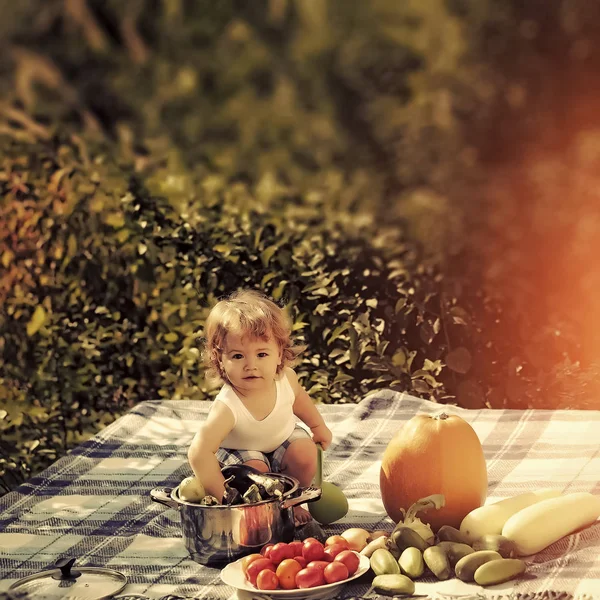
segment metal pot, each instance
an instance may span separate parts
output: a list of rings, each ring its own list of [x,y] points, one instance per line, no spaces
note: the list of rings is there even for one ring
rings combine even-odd
[[[178,493],[179,488],[156,488],[149,492],[152,500],[179,511],[184,542],[193,560],[201,564],[212,566],[231,562],[245,555],[259,551],[265,544],[282,541],[287,542],[292,541],[295,531],[293,507],[301,503],[317,500],[321,495],[321,489],[311,487],[300,489],[298,479],[278,474],[277,476],[285,481],[285,491],[281,499],[271,499],[251,504],[206,506],[181,500]]]

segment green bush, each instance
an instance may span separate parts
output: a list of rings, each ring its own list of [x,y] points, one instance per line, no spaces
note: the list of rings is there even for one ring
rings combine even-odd
[[[419,254],[398,229],[386,229],[367,214],[350,212],[343,207],[361,184],[323,172],[320,184],[302,191],[268,176],[253,184],[183,167],[172,155],[164,164],[142,175],[114,161],[102,147],[86,149],[88,163],[81,161],[81,147],[65,142],[57,149],[11,143],[3,149],[13,155],[1,175],[4,182],[3,220],[19,233],[5,244],[2,259],[7,269],[3,278],[2,353],[0,392],[6,409],[2,415],[3,447],[12,442],[19,450],[16,456],[10,452],[4,467],[22,477],[53,460],[144,398],[210,398],[216,391],[205,382],[200,358],[202,327],[208,310],[217,298],[240,287],[259,288],[290,308],[296,336],[310,347],[298,368],[303,384],[317,402],[355,402],[377,388],[394,387],[438,400],[449,398],[441,377],[443,344],[432,343],[443,327],[434,307],[440,281],[434,270],[419,262]]]
[[[441,375],[442,345],[428,346],[442,329],[439,315],[433,313],[440,281],[434,267],[421,262],[419,249],[396,227],[382,228],[373,209],[384,199],[379,168],[349,138],[340,91],[350,89],[348,65],[323,69],[335,57],[324,24],[298,7],[282,21],[268,10],[248,11],[229,3],[184,6],[176,2],[89,5],[91,20],[35,1],[24,3],[6,33],[15,42],[0,83],[9,112],[0,136],[4,160],[2,172],[2,311],[0,315],[2,463],[6,488],[48,464],[140,400],[148,398],[211,398],[199,359],[203,319],[216,298],[239,287],[257,287],[289,306],[297,336],[311,348],[298,367],[303,383],[317,402],[354,402],[377,387],[395,387],[440,400],[448,397]],[[95,18],[99,15],[118,32],[115,40]],[[122,27],[126,17],[139,22],[139,30]],[[39,10],[40,27],[29,28],[29,21]],[[293,31],[292,39],[273,32]]]

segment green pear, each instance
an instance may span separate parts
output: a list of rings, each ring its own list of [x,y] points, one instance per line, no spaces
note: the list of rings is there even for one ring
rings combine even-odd
[[[334,484],[327,482],[322,482],[322,494],[320,499],[308,504],[308,509],[313,518],[319,523],[326,525],[334,522],[344,517],[348,511],[348,502],[346,497],[342,491]]]
[[[321,496],[318,500],[308,503],[308,509],[313,518],[319,523],[326,525],[334,522],[344,517],[348,511],[348,502],[346,497],[342,491],[335,485],[328,482],[324,482],[322,477],[323,471],[322,465],[323,451],[321,446],[317,443],[317,467],[314,484],[322,490]]]

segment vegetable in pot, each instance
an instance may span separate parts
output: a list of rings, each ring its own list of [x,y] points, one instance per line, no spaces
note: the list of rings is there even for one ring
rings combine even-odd
[[[225,491],[223,495],[223,505],[235,505],[243,503],[242,494],[236,488],[232,486],[232,482],[235,481],[235,475],[233,475],[224,481]]]
[[[242,498],[244,503],[249,504],[259,502],[263,500],[259,491],[257,484],[252,484],[243,495]]]
[[[242,496],[248,491],[251,486],[256,486],[261,499],[264,500],[271,498],[281,498],[285,491],[285,480],[275,475],[262,473],[256,469],[245,465],[228,465],[220,469],[228,485],[236,490],[240,493],[240,497],[239,501],[234,501],[233,504],[240,504],[244,502]]]
[[[200,501],[200,505],[207,506],[213,506],[220,505],[220,503],[217,499],[217,498],[211,495],[207,495]]]

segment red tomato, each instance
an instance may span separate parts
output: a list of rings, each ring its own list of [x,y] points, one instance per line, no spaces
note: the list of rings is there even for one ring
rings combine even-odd
[[[345,545],[346,549],[350,548],[348,541],[342,536],[337,534],[328,537],[325,542],[325,547],[331,546],[332,545],[336,543],[343,544]]]
[[[334,561],[326,565],[324,572],[324,578],[327,583],[333,583],[337,582],[342,581],[348,578],[349,574],[348,569],[344,563],[340,561]]]
[[[360,561],[359,556],[355,551],[350,550],[346,550],[341,552],[335,557],[334,562],[342,562],[347,567],[349,576],[354,574],[357,570],[359,566]]]
[[[325,548],[324,552],[326,556],[326,560],[332,561],[338,554],[349,549],[343,544],[335,543]]]
[[[302,552],[303,542],[299,540],[295,540],[291,542],[290,541],[289,545],[292,550],[294,558],[298,556],[302,556]]]
[[[271,549],[268,558],[276,565],[283,561],[283,560],[293,558],[293,554],[292,550],[287,543],[283,542],[279,542],[274,545]]]
[[[279,580],[275,572],[269,569],[264,569],[259,572],[256,581],[256,587],[260,590],[275,590],[279,585]]]
[[[331,562],[324,560],[314,560],[316,561],[311,561],[305,566],[308,568],[318,568],[322,571],[324,571],[325,567]]]
[[[270,552],[274,545],[275,544],[267,544],[261,549],[260,554],[267,558],[269,558],[269,556]]]
[[[302,556],[295,556],[294,559],[295,560],[300,564],[302,568],[305,568],[307,565],[308,561]]]
[[[309,562],[313,560],[322,560],[324,557],[324,547],[322,543],[315,539],[306,539],[303,545],[302,556]]]
[[[257,576],[261,571],[265,569],[269,569],[274,572],[276,571],[276,567],[269,559],[265,558],[261,558],[251,562],[247,569],[246,576],[248,580],[252,585],[256,585]]]
[[[295,559],[285,559],[277,566],[276,574],[279,580],[279,584],[282,589],[295,589],[296,587],[295,578],[297,573],[303,568],[299,562]]]
[[[306,567],[296,574],[295,582],[297,587],[302,589],[315,587],[326,584],[323,573],[320,569]]]
[[[242,558],[241,565],[244,575],[246,575],[247,569],[250,564],[255,560],[265,558],[260,554],[255,553],[246,556]]]

